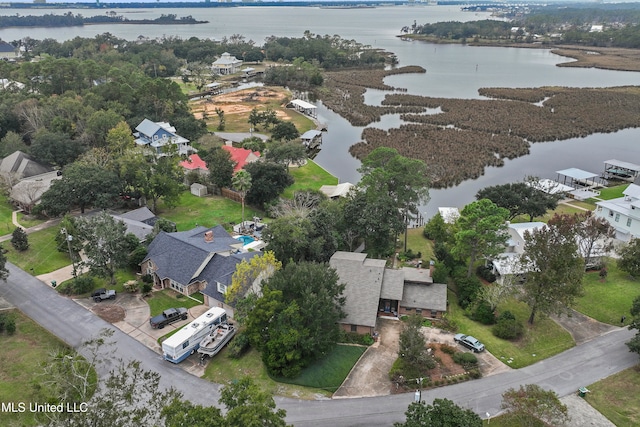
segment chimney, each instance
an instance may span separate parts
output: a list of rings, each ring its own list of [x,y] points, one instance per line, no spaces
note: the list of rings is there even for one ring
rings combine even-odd
[[[206,243],[210,243],[214,241],[213,231],[211,230],[204,232],[204,240]]]

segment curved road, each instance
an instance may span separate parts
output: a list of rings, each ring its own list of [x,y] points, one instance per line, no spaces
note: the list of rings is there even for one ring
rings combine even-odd
[[[31,318],[70,345],[77,348],[82,342],[98,335],[103,328],[114,330],[112,353],[104,355],[104,365],[99,368],[99,374],[105,374],[119,360],[141,360],[143,368],[161,373],[163,386],[173,386],[182,392],[185,398],[195,403],[210,405],[217,404],[220,386],[193,376],[177,366],[165,361],[159,355],[71,300],[62,296],[31,275],[7,262],[10,275],[6,283],[0,283],[0,295]],[[621,328],[560,354],[525,368],[476,380],[423,392],[422,398],[428,402],[437,397],[450,399],[460,405],[471,409],[485,418],[488,412],[492,417],[500,411],[501,395],[506,389],[529,383],[535,383],[547,389],[552,389],[561,397],[576,392],[579,387],[590,384],[638,363],[638,355],[630,352],[624,344],[634,335],[633,331]],[[405,394],[367,398],[306,401],[275,397],[277,405],[287,411],[287,421],[297,426],[387,426],[404,419],[404,413],[415,394]]]

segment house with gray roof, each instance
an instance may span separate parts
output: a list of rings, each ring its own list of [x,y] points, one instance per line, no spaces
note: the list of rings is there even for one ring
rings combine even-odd
[[[179,155],[187,155],[196,151],[190,145],[190,141],[176,133],[176,129],[168,123],[164,122],[154,122],[148,119],[144,119],[135,129],[133,135],[138,146],[150,148],[155,153],[159,155],[163,155],[163,147],[169,144],[175,144]]]
[[[155,286],[159,288],[169,288],[188,296],[201,291],[205,296],[205,304],[212,306],[220,306],[233,311],[231,307],[227,307],[224,303],[225,288],[231,284],[231,279],[236,265],[246,259],[261,255],[261,252],[238,253],[243,243],[227,233],[221,225],[211,228],[199,226],[187,231],[170,233],[160,232],[149,246],[147,255],[141,264],[142,273],[151,275]]]
[[[50,187],[53,181],[61,178],[59,171],[55,171],[50,165],[40,163],[36,161],[29,155],[20,151],[16,151],[0,161],[0,174],[5,183],[11,188],[9,198],[18,207],[28,212],[40,201],[41,197]]]
[[[9,43],[0,40],[0,58],[3,59],[14,59],[19,57],[20,55],[20,50],[16,47]]]
[[[154,226],[158,219],[147,207],[143,207],[124,213],[112,213],[111,216],[115,219],[124,223],[127,228],[126,232],[133,234],[142,242],[146,241],[149,234],[153,233]]]
[[[346,300],[344,310],[347,316],[339,322],[345,331],[363,334],[374,334],[377,318],[381,316],[398,318],[403,315],[418,314],[424,317],[439,318],[447,311],[447,285],[434,283],[428,269],[406,267],[399,269],[387,268],[385,259],[368,259],[366,254],[349,252],[336,252],[331,258],[329,264],[338,274],[341,282],[345,284],[344,296]]]
[[[211,69],[213,74],[222,75],[226,75],[233,74],[239,71],[242,65],[243,61],[238,59],[234,56],[227,52],[224,52],[216,61],[212,63]]]

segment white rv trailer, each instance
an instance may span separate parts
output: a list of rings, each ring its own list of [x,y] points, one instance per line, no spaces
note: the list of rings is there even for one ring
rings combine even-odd
[[[197,350],[202,339],[206,336],[220,324],[227,323],[227,316],[226,312],[223,308],[213,307],[193,321],[165,340],[162,344],[163,353],[165,359],[174,363],[179,363]]]

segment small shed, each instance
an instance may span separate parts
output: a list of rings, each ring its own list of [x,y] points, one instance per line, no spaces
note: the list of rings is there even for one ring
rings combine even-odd
[[[193,183],[190,188],[190,193],[198,197],[203,197],[207,195],[208,191],[206,186],[198,183]]]

